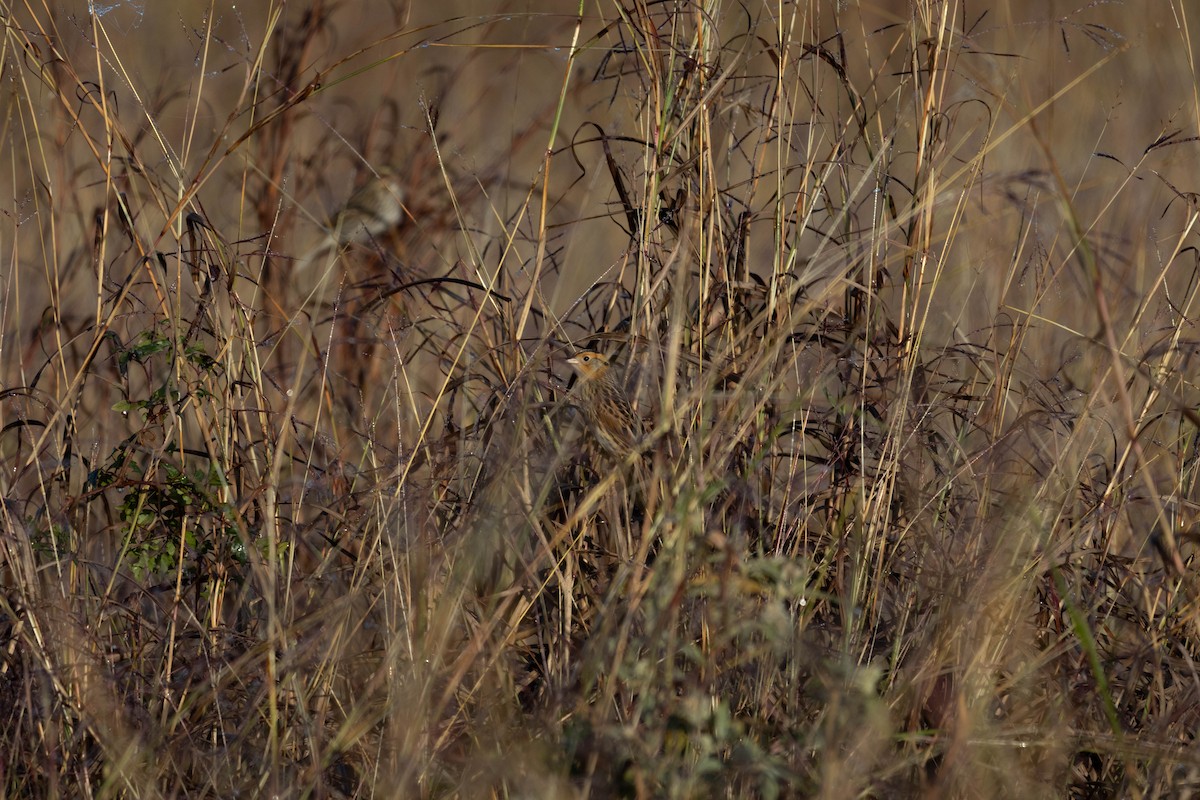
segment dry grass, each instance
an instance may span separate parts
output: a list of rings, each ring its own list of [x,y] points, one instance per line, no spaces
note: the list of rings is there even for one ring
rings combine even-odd
[[[1183,797],[1200,790],[1196,475],[1197,168],[1200,115],[1193,12],[1187,4],[904,3],[609,3],[525,5],[328,2],[211,9],[120,0],[72,12],[2,4],[6,96],[0,323],[0,781],[5,796],[58,797]],[[649,430],[640,467],[614,463],[592,445],[574,408],[567,356],[583,346],[612,355]],[[395,165],[406,215],[399,226],[332,248],[323,227],[352,190]]]

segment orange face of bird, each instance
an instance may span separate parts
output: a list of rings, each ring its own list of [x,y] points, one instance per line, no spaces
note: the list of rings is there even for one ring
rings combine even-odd
[[[591,351],[581,351],[567,361],[585,379],[596,377],[605,373],[609,366],[607,357],[597,352]]]

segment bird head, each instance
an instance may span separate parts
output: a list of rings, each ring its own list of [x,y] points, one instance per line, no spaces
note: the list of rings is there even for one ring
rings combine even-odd
[[[604,376],[609,371],[609,362],[606,356],[594,351],[580,351],[566,362],[573,366],[583,379],[592,379]]]

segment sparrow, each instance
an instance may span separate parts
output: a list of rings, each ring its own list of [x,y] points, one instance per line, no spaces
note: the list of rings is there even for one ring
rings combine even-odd
[[[644,421],[634,412],[624,391],[617,382],[613,368],[605,355],[594,351],[581,351],[567,361],[579,375],[578,392],[578,407],[585,419],[592,435],[604,451],[621,461],[629,454],[635,451],[645,435]]]
[[[332,217],[329,224],[331,241],[338,246],[366,243],[397,226],[404,219],[403,198],[403,188],[397,170],[385,166],[350,196],[343,208]]]

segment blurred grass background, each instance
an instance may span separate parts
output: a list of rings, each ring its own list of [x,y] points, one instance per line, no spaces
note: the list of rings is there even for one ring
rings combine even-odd
[[[159,3],[113,0],[85,6],[3,5],[6,100],[0,286],[0,732],[0,779],[6,796],[628,797],[1185,797],[1197,790],[1195,353],[1198,99],[1193,10],[1185,3],[942,2],[668,3]],[[650,430],[640,470],[614,463],[591,445],[565,358],[584,346],[613,355]],[[390,168],[401,219],[349,241],[347,199]]]

